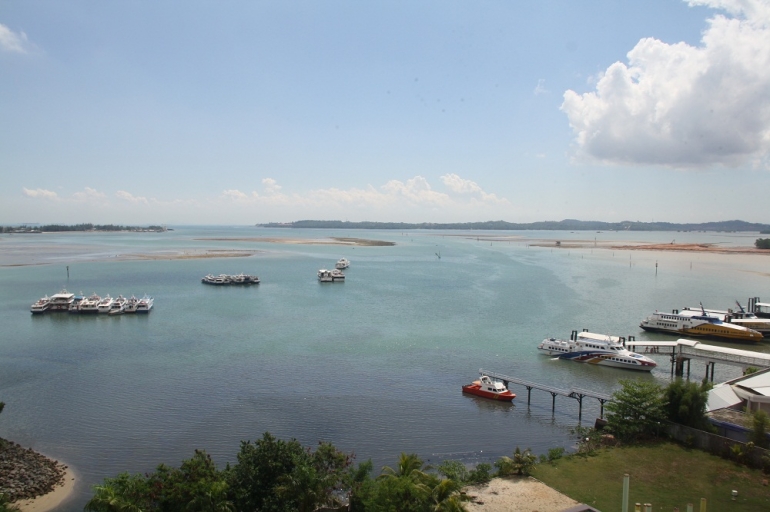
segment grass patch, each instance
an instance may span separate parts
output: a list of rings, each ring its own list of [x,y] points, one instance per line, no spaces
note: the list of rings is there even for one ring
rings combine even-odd
[[[621,510],[623,474],[630,474],[630,491],[629,510],[633,510],[634,503],[653,503],[653,510],[686,510],[687,503],[692,503],[698,511],[701,498],[707,498],[709,512],[726,510],[749,511],[770,510],[770,488],[767,484],[768,475],[699,450],[687,449],[675,443],[663,442],[651,444],[603,449],[588,457],[572,456],[559,459],[553,464],[540,464],[533,470],[533,476],[575,500],[604,511]],[[731,499],[732,490],[738,490],[737,501]]]

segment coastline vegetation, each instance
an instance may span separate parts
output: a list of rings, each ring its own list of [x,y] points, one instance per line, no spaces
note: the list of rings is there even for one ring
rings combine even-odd
[[[755,241],[755,247],[759,249],[770,249],[770,238],[762,239],[764,238],[760,238]]]
[[[89,223],[81,223],[83,224],[67,225],[53,224],[39,225],[1,226],[0,232],[5,233],[32,233],[55,232],[120,232],[124,231],[131,232],[164,232],[168,229],[163,226],[153,225],[145,227],[115,225],[111,224],[103,225],[97,225]]]
[[[572,219],[566,219],[561,221],[544,221],[529,223],[513,223],[500,220],[496,221],[457,223],[414,223],[392,222],[353,222],[334,220],[303,220],[286,223],[276,223],[256,224],[260,227],[273,228],[377,229],[396,230],[410,230],[414,229],[435,230],[549,230],[572,231],[679,231],[770,232],[770,224],[752,223],[739,220],[699,223],[683,223],[624,221],[620,222],[584,221]]]

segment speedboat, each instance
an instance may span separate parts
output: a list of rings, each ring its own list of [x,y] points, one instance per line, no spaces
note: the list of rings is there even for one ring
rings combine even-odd
[[[332,272],[326,269],[320,269],[317,274],[318,278],[320,282],[333,282]]]
[[[350,266],[350,261],[343,257],[339,260],[337,262],[335,266],[336,269],[344,270]]]
[[[97,309],[98,313],[109,313],[110,310],[114,301],[108,294],[98,302]]]
[[[547,355],[569,360],[605,366],[645,371],[650,371],[658,365],[654,360],[646,356],[627,350],[620,337],[593,333],[585,331],[581,332],[573,331],[568,341],[554,338],[547,338],[538,345],[538,350]]]
[[[462,386],[462,392],[490,399],[510,402],[516,397],[502,382],[492,379],[488,376],[482,375],[480,379],[466,385]]]
[[[336,268],[332,270],[331,271],[331,276],[333,281],[344,281],[345,277],[345,274],[340,270]]]
[[[716,313],[709,314],[702,307],[700,311],[687,309],[680,311],[675,309],[669,314],[656,311],[641,322],[640,327],[646,331],[661,332],[678,335],[714,338],[731,341],[760,342],[763,337],[762,333],[734,323],[724,322]]]
[[[35,314],[39,314],[43,313],[47,311],[50,305],[50,299],[47,295],[44,297],[39,299],[31,305],[30,309],[31,313]]]
[[[74,301],[75,295],[66,291],[64,288],[61,292],[55,294],[50,297],[49,310],[52,311],[68,311],[71,305]]]
[[[136,308],[136,314],[145,314],[149,313],[152,309],[154,304],[154,298],[149,296],[145,294],[142,298],[138,300]]]

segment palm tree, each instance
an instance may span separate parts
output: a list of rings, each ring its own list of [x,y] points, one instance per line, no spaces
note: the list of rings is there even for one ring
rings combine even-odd
[[[227,499],[227,493],[228,485],[223,481],[218,481],[210,484],[210,487],[204,493],[196,495],[188,504],[186,509],[191,512],[234,512],[235,510],[233,503]]]
[[[467,512],[461,502],[463,498],[459,493],[461,486],[459,483],[451,479],[443,479],[434,487],[431,493],[432,504],[434,512]]]
[[[408,454],[401,452],[396,469],[386,466],[382,468],[381,475],[377,478],[393,478],[406,477],[415,480],[423,480],[426,475],[425,471],[430,467],[424,467],[424,462],[415,453]]]
[[[89,512],[143,512],[142,508],[125,500],[125,499],[117,489],[111,485],[107,484],[102,486],[94,486],[95,495],[88,501],[84,507],[84,511]]]

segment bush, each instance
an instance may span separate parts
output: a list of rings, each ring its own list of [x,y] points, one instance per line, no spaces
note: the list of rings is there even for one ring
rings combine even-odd
[[[770,418],[763,410],[757,410],[752,415],[752,430],[749,436],[750,441],[762,448],[768,448],[768,442],[767,437],[768,427],[770,427]]]
[[[537,463],[537,456],[532,453],[531,449],[528,448],[522,452],[517,445],[512,457],[505,456],[494,463],[498,470],[498,475],[502,477],[516,475],[528,476]]]
[[[492,465],[485,463],[478,463],[475,468],[468,473],[468,483],[475,484],[481,484],[489,482],[492,478]]]
[[[760,238],[755,241],[755,244],[756,248],[761,249],[770,249],[770,239],[764,239]]]
[[[618,440],[626,442],[634,442],[644,438],[657,437],[662,422],[666,420],[666,403],[660,386],[653,382],[637,380],[620,380],[621,389],[613,393],[613,400],[605,406],[608,413],[607,422],[607,428]]]

